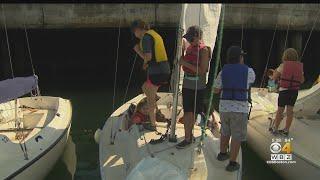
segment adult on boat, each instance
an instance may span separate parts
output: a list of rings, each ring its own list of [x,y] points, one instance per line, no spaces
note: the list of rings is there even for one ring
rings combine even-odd
[[[253,69],[244,64],[244,60],[243,55],[245,54],[241,48],[237,46],[231,46],[227,52],[227,64],[223,66],[222,70],[219,73],[214,83],[214,93],[221,93],[220,98],[219,108],[221,123],[220,152],[216,158],[220,161],[224,161],[230,158],[229,163],[226,168],[227,171],[237,171],[240,167],[239,163],[236,162],[240,147],[242,141],[246,141],[247,127],[249,107],[249,92],[250,86],[255,80],[255,74]],[[232,137],[231,144],[231,148],[230,155],[226,152],[229,144],[230,136]]]
[[[278,108],[275,119],[275,126],[272,132],[275,134],[281,134],[287,136],[289,132],[290,127],[293,120],[293,109],[298,96],[298,91],[301,85],[304,81],[303,64],[299,60],[298,54],[296,50],[292,48],[289,48],[284,51],[282,58],[282,62],[273,74],[272,78],[275,80],[280,78],[280,84],[278,100]],[[284,111],[286,107],[287,116],[285,128],[281,130],[278,130],[282,117]]]
[[[131,24],[131,29],[135,36],[140,39],[140,43],[136,44],[134,47],[135,52],[142,58],[144,62],[143,67],[147,72],[147,79],[142,86],[142,90],[146,95],[148,104],[149,116],[151,123],[149,130],[156,131],[156,113],[155,115],[156,107],[156,102],[157,92],[160,86],[167,83],[169,79],[170,75],[170,67],[169,65],[166,51],[162,37],[154,30],[150,28],[148,24],[141,20],[136,20]]]
[[[208,71],[208,67],[211,56],[211,52],[210,48],[203,43],[202,36],[203,33],[199,26],[192,26],[188,28],[187,33],[183,37],[187,40],[190,45],[187,47],[185,55],[181,57],[179,62],[184,72],[183,86],[182,91],[183,103],[184,115],[183,120],[184,118],[185,139],[176,146],[178,149],[182,149],[188,146],[192,143],[193,138],[192,131],[194,126],[195,120],[195,114],[193,113],[200,114],[203,110],[203,99],[204,93],[206,86],[206,75]]]

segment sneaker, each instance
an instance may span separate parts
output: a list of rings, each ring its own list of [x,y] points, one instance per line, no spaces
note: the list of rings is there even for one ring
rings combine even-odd
[[[186,148],[192,144],[192,143],[185,140],[183,140],[183,141],[177,144],[176,147],[178,149],[182,149]]]
[[[279,130],[272,129],[271,132],[272,134],[276,136],[279,135]]]
[[[284,136],[288,136],[289,134],[290,133],[286,130],[283,129],[278,131],[279,133],[280,134]]]
[[[229,154],[227,153],[222,153],[220,152],[217,157],[217,160],[221,161],[225,161],[225,160],[229,159]]]
[[[232,161],[230,161],[228,165],[226,167],[226,171],[232,172],[236,171],[240,169],[240,164],[236,162]]]

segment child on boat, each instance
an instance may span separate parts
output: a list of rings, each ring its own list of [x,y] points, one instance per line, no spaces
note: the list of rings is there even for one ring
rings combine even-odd
[[[141,124],[148,121],[148,109],[147,100],[148,99],[144,98],[137,104],[136,109],[134,113],[131,118],[131,120],[129,124],[129,128],[130,127],[134,124]]]
[[[220,98],[219,108],[221,124],[220,151],[217,158],[220,162],[229,159],[229,163],[226,168],[227,171],[236,171],[240,169],[240,165],[237,161],[238,154],[240,149],[241,142],[246,141],[247,127],[249,108],[249,102],[250,98],[249,96],[250,86],[255,80],[255,74],[253,69],[244,64],[244,56],[245,54],[239,46],[231,46],[227,51],[227,62],[219,73],[214,82],[214,93],[221,93]],[[230,137],[231,141],[230,155],[226,152],[229,145]]]
[[[275,126],[272,130],[273,135],[280,134],[288,136],[290,127],[293,120],[293,110],[295,103],[297,99],[298,93],[300,86],[304,81],[303,64],[299,60],[298,54],[296,50],[292,48],[289,48],[284,51],[282,58],[283,63],[279,66],[273,74],[272,79],[276,80],[276,79],[280,78],[280,84],[278,100],[278,109],[276,115],[275,122]],[[281,130],[278,130],[281,121],[281,117],[285,109],[286,107],[286,112],[287,116],[285,128]]]
[[[273,74],[275,70],[271,69],[270,68],[267,72],[268,78],[269,76],[268,82],[267,89],[268,87],[268,92],[276,92],[278,88],[277,80],[275,80],[271,77],[273,77]]]

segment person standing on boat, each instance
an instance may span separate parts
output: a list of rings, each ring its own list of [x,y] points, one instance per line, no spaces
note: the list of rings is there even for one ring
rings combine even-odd
[[[140,39],[140,43],[135,45],[134,48],[135,52],[142,58],[144,62],[143,67],[147,72],[147,79],[142,86],[143,91],[146,95],[149,108],[149,117],[152,124],[147,129],[154,131],[156,131],[156,112],[155,114],[156,106],[156,101],[158,88],[162,85],[168,83],[170,76],[170,67],[169,65],[166,51],[162,37],[154,30],[150,28],[148,24],[141,20],[136,20],[131,24],[131,29],[135,36]]]
[[[282,58],[283,63],[279,66],[273,74],[273,80],[280,78],[280,84],[278,100],[278,108],[275,119],[275,126],[272,130],[273,134],[280,134],[288,136],[290,127],[293,120],[293,110],[295,103],[297,99],[298,93],[300,86],[304,81],[303,64],[299,60],[298,54],[296,50],[292,48],[289,48],[284,51]],[[287,116],[285,128],[281,130],[278,130],[282,117],[282,116],[286,106],[286,112]]]
[[[219,108],[221,123],[220,152],[216,158],[220,161],[224,161],[230,158],[229,163],[226,168],[227,171],[237,171],[240,167],[239,163],[236,162],[240,147],[242,141],[246,141],[247,127],[249,107],[249,92],[250,86],[255,80],[255,74],[253,69],[244,64],[244,60],[243,55],[245,54],[241,48],[237,46],[231,46],[227,52],[227,64],[223,66],[221,71],[214,82],[214,93],[221,93],[220,98]],[[231,144],[231,148],[230,155],[226,152],[229,144],[230,137],[232,137]]]
[[[192,26],[188,28],[187,33],[183,37],[187,40],[190,45],[187,47],[185,55],[181,57],[179,62],[184,72],[183,86],[182,91],[183,103],[184,115],[183,119],[184,121],[185,139],[176,146],[178,149],[182,149],[188,146],[192,143],[193,137],[192,131],[194,126],[195,120],[195,114],[193,113],[200,114],[203,110],[203,101],[204,93],[206,86],[206,76],[208,69],[209,62],[211,58],[211,52],[210,48],[203,43],[202,36],[203,33],[199,26]]]

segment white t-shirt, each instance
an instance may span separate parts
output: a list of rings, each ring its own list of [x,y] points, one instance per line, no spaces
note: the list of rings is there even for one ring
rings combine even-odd
[[[248,101],[244,101],[228,100],[220,100],[219,107],[219,111],[222,112],[233,112],[248,113],[249,109],[249,105]],[[249,88],[250,84],[254,83],[255,79],[255,74],[252,68],[248,68],[248,73],[247,88]],[[214,83],[214,88],[222,89],[223,88],[222,86],[221,71],[220,71]]]

